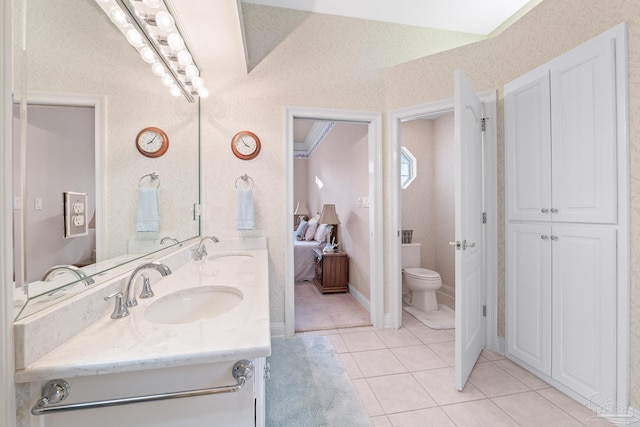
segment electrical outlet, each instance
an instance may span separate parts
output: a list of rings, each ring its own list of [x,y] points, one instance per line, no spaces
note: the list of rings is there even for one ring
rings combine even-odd
[[[64,202],[64,225],[65,223],[64,237],[69,238],[88,235],[87,219],[86,214],[87,209],[86,209],[88,198],[86,193],[68,192],[63,192]]]

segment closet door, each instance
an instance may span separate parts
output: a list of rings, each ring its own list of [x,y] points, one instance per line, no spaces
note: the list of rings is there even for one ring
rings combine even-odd
[[[553,278],[553,334],[552,377],[572,390],[600,405],[616,401],[616,281],[616,230],[605,226],[557,225],[552,228]]]
[[[617,223],[617,153],[616,140],[615,69],[614,40],[602,39],[577,48],[552,62],[550,70],[551,80],[552,176],[552,197],[553,221],[591,223]]]
[[[507,271],[506,284],[507,298],[506,345],[507,353],[547,375],[551,375],[551,289],[552,283],[550,225],[511,223],[507,225]]]
[[[548,69],[535,70],[505,86],[505,147],[507,206],[507,220],[526,220],[543,221],[550,220],[551,198],[551,139],[549,78]]]

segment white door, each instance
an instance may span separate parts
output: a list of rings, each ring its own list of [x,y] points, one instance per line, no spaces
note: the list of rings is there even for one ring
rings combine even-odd
[[[616,356],[617,334],[616,321],[617,317],[616,298],[617,277],[616,270],[616,229],[604,226],[553,225],[552,230],[553,276],[553,305],[552,378],[600,406],[616,401]]]
[[[454,114],[456,163],[455,202],[455,236],[456,240],[455,273],[455,366],[456,388],[462,390],[479,356],[484,344],[484,320],[483,315],[484,291],[482,214],[483,210],[482,131],[483,107],[474,90],[460,71],[456,70],[454,74]]]
[[[552,149],[552,221],[615,224],[618,218],[617,205],[617,156],[615,72],[615,51],[612,39],[604,38],[578,47],[554,61],[550,69]]]
[[[507,214],[509,220],[547,221],[551,219],[552,200],[551,187],[551,114],[548,70],[536,70],[505,85],[504,105],[505,135],[505,153],[507,168],[506,172]]]
[[[542,223],[508,223],[506,233],[507,239],[506,264],[506,353],[547,375],[551,375],[551,344],[552,318],[551,314],[552,288],[552,254],[551,225]]]

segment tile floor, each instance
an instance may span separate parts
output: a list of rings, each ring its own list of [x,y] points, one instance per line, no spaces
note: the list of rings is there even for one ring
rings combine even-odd
[[[459,393],[454,387],[454,330],[431,330],[409,314],[404,312],[403,329],[393,330],[364,327],[307,332],[303,334],[324,335],[330,339],[355,387],[374,427],[429,426],[558,426],[565,427],[604,424],[604,419],[594,417],[593,413],[585,407],[498,354],[484,350],[463,391]]]

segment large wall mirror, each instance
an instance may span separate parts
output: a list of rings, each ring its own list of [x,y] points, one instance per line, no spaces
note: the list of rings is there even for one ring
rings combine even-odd
[[[93,0],[14,0],[14,192],[14,273],[16,288],[27,290],[29,301],[25,306],[16,306],[16,315],[23,317],[82,290],[88,282],[75,272],[76,267],[98,284],[110,269],[129,265],[136,260],[199,235],[199,218],[195,213],[199,198],[199,102],[189,103],[184,97],[173,97]],[[160,128],[169,138],[169,149],[160,157],[144,157],[135,146],[136,135],[147,127]],[[75,237],[65,236],[65,209],[86,209],[86,231]],[[69,193],[87,194],[85,207],[65,200]],[[55,265],[71,265],[64,269],[44,280],[47,271]]]

